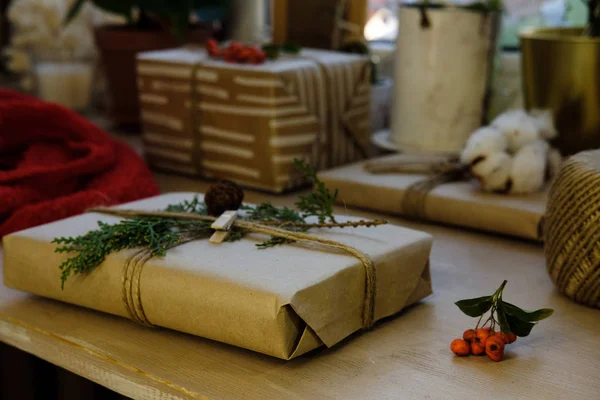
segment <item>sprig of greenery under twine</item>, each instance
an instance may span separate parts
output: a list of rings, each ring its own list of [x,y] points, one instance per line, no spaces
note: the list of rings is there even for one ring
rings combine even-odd
[[[54,252],[72,255],[60,264],[62,289],[70,275],[88,273],[101,264],[109,254],[127,249],[140,248],[147,249],[151,256],[165,256],[167,250],[192,240],[208,239],[214,232],[210,225],[216,218],[208,214],[206,204],[197,197],[177,204],[170,205],[163,210],[146,212],[142,211],[111,209],[90,209],[127,218],[115,224],[109,224],[99,220],[97,229],[76,237],[59,237],[52,240],[57,246]],[[332,193],[318,177],[315,170],[303,161],[294,160],[296,168],[314,183],[314,189],[310,194],[299,197],[296,203],[297,210],[285,207],[277,207],[268,202],[257,205],[243,204],[240,208],[239,223],[233,224],[225,241],[230,242],[239,241],[249,233],[248,227],[262,226],[265,232],[281,232],[272,235],[269,239],[256,245],[260,249],[265,249],[279,245],[294,242],[290,237],[297,237],[313,228],[371,227],[388,223],[382,220],[355,221],[338,223],[333,216],[333,208],[338,194],[337,189]],[[306,220],[310,217],[316,217],[319,223],[310,223]],[[296,232],[296,236],[284,232]]]

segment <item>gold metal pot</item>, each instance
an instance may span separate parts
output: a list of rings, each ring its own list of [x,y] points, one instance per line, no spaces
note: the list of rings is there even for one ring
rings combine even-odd
[[[553,111],[559,135],[554,144],[566,155],[573,154],[585,149],[600,148],[600,38],[582,37],[582,28],[555,28],[551,29],[534,29],[521,32],[522,67],[525,108],[548,108]]]

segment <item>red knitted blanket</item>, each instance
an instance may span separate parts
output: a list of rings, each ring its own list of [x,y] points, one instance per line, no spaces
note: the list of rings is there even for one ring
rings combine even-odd
[[[158,187],[143,160],[127,145],[109,136],[98,127],[72,111],[59,105],[44,102],[12,91],[0,89],[0,237],[9,233],[81,213],[93,206],[112,205],[158,194]]]

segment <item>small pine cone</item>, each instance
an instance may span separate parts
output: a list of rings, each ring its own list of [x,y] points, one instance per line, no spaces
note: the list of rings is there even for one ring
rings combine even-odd
[[[237,210],[242,204],[244,197],[244,192],[236,183],[228,180],[222,180],[212,185],[211,185],[205,194],[204,199],[209,214],[217,217],[227,210]]]

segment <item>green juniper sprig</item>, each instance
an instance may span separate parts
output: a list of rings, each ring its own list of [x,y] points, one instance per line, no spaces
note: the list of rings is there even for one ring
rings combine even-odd
[[[314,190],[309,194],[305,196],[300,196],[295,206],[302,212],[303,217],[315,216],[318,217],[320,223],[324,223],[328,218],[331,223],[336,223],[333,213],[333,207],[337,198],[338,192],[336,188],[333,194],[318,177],[315,169],[308,164],[295,158],[294,163],[296,168],[314,183]]]
[[[52,242],[59,245],[54,251],[58,253],[78,253],[63,262],[60,266],[61,274],[61,285],[64,289],[64,283],[71,274],[78,274],[86,272],[103,262],[108,254],[122,250],[140,247],[148,248],[153,256],[164,256],[169,248],[182,241],[183,234],[207,234],[211,232],[210,223],[202,221],[193,221],[172,220],[160,218],[136,218],[129,220],[124,220],[117,224],[109,224],[99,221],[98,223],[99,229],[91,231],[83,235],[75,237],[64,237],[56,238]]]
[[[259,221],[263,222],[268,221],[279,222],[293,222],[304,223],[305,219],[296,211],[286,207],[277,207],[268,202],[263,203],[255,206],[243,205],[240,209],[247,212],[245,218],[251,221]]]
[[[172,212],[181,212],[194,213],[200,215],[208,215],[207,207],[205,203],[199,200],[196,195],[191,201],[185,200],[181,203],[167,206],[165,211]]]
[[[73,254],[59,266],[61,273],[61,284],[63,288],[66,281],[72,274],[81,274],[89,272],[102,263],[109,254],[125,249],[147,248],[152,256],[164,256],[167,250],[192,239],[208,237],[214,232],[210,221],[185,219],[161,216],[138,216],[113,224],[98,222],[98,229],[76,237],[60,237],[53,240],[57,246],[55,252]],[[314,215],[322,225],[327,220],[334,224],[333,208],[337,195],[337,190],[332,194],[318,177],[314,169],[302,161],[294,160],[296,166],[306,177],[314,182],[314,191],[308,195],[300,197],[296,204],[298,211],[284,207],[277,207],[267,202],[255,206],[242,205],[240,219],[253,222],[273,224],[279,228],[297,232],[305,232],[309,230],[306,219]],[[167,206],[164,211],[174,213],[187,213],[208,216],[206,204],[195,196],[193,199]],[[260,250],[292,242],[291,240],[274,236],[256,245]],[[234,226],[229,231],[226,241],[231,242],[241,240],[247,233],[244,229]],[[351,227],[360,226],[374,226],[373,222],[360,221],[346,225]]]

